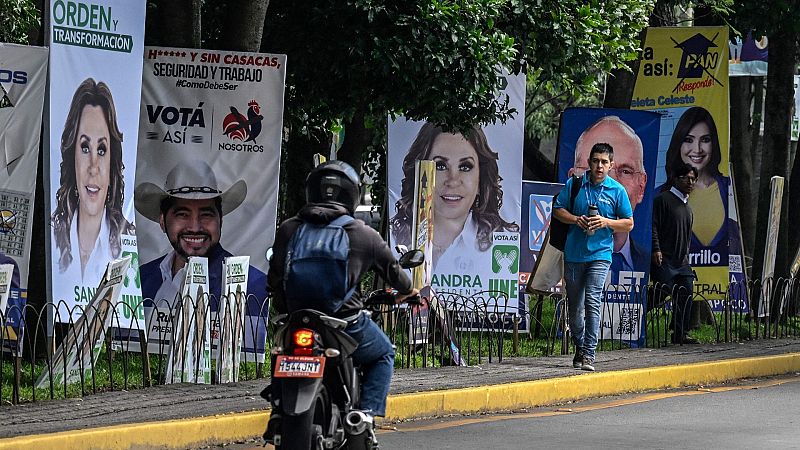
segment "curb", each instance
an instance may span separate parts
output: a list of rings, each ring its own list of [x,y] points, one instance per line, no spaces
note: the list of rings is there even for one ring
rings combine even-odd
[[[388,400],[386,420],[392,421],[447,414],[507,410],[519,408],[543,406],[588,398],[651,390],[717,383],[744,378],[780,375],[800,371],[800,352],[785,355],[732,359],[719,361],[616,371],[587,373],[557,378],[449,390],[392,395]],[[269,416],[269,410],[157,422],[151,422],[0,439],[0,450],[18,450],[34,448],[85,449],[176,449],[240,441],[259,437],[263,432]]]

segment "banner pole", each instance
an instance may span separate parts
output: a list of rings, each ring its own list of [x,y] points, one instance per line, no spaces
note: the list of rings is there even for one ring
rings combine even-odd
[[[142,361],[143,379],[143,386],[148,387],[152,386],[151,370],[149,358],[147,338],[147,334],[145,330],[139,329],[138,332],[140,347]]]

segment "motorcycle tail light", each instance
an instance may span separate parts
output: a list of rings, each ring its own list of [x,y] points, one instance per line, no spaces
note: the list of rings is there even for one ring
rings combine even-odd
[[[293,335],[293,341],[294,345],[293,352],[296,355],[311,355],[313,350],[314,342],[314,334],[313,330],[303,328],[295,331]]]

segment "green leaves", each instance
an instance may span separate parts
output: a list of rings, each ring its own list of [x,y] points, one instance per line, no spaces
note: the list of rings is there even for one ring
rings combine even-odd
[[[29,40],[28,36],[31,31],[40,24],[39,11],[32,0],[0,0],[0,42],[27,44]]]

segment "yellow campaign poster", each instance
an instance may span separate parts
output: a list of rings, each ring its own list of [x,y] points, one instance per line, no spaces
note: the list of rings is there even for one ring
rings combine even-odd
[[[433,198],[433,193],[435,182],[435,175],[436,163],[431,160],[417,160],[416,165],[416,177],[414,203],[413,242],[413,247],[423,251],[426,257],[424,264],[413,269],[413,281],[414,287],[420,290],[431,284],[432,268],[433,240],[434,209]]]
[[[728,77],[728,27],[670,27],[666,28],[648,28],[630,108],[662,112],[658,162],[656,173],[656,191],[668,190],[673,166],[681,162],[689,163],[698,170],[698,179],[689,200],[694,216],[689,262],[698,275],[695,285],[696,300],[724,298],[729,281],[729,230],[736,230],[729,206],[730,183],[728,145],[729,128],[728,121],[729,94]]]

